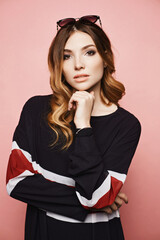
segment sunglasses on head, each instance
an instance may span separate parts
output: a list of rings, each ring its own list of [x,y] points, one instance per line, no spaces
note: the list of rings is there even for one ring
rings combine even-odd
[[[101,28],[102,28],[102,25],[100,17],[96,15],[86,15],[88,16],[84,16],[80,18],[69,18],[62,19],[58,21],[57,22],[57,29],[58,31],[58,26],[62,28],[63,27],[64,27],[69,24],[73,24],[75,23],[77,19],[79,19],[79,21],[85,24],[86,23],[94,23],[98,20],[99,20]]]

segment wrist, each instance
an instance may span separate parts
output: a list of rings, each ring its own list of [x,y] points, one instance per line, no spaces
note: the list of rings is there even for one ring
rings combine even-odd
[[[80,131],[80,135],[84,135],[85,132],[85,136],[87,134],[88,135],[89,134],[90,136],[92,127],[85,127],[83,128],[78,128],[76,129],[76,133],[77,135]]]
[[[89,124],[84,124],[80,123],[82,124],[78,123],[80,124],[75,124],[76,128],[80,128],[80,129],[84,128],[88,128],[92,126],[88,123]]]

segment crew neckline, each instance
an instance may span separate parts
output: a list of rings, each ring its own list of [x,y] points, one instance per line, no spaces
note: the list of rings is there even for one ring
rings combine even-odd
[[[120,110],[120,106],[117,106],[117,109],[113,112],[109,114],[96,116],[91,116],[91,119],[96,119],[103,118],[111,116],[115,114]]]

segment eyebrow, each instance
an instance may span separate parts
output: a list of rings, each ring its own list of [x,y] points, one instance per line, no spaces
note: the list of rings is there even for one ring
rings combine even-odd
[[[96,45],[90,44],[88,45],[87,45],[83,47],[82,46],[82,50],[84,50],[92,46],[92,47],[96,47],[94,46]],[[68,49],[64,49],[65,52],[72,52],[72,50]]]

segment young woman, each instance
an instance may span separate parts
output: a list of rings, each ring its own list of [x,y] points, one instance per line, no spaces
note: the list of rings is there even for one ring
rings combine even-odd
[[[137,118],[131,113],[119,106],[118,102],[126,92],[123,84],[114,79],[113,75],[115,71],[114,60],[110,41],[102,29],[96,23],[97,19],[101,22],[99,16],[92,15],[82,17],[78,20],[73,18],[63,19],[56,23],[60,27],[49,49],[48,61],[50,73],[50,82],[53,94],[45,96],[35,96],[28,100],[23,108],[19,122],[14,134],[12,150],[9,161],[7,173],[7,190],[10,196],[28,204],[26,217],[25,234],[25,240],[56,240],[68,239],[85,240],[119,240],[124,239],[118,208],[127,200],[126,195],[120,192],[125,180],[128,169],[134,154],[140,137],[141,125]]]

